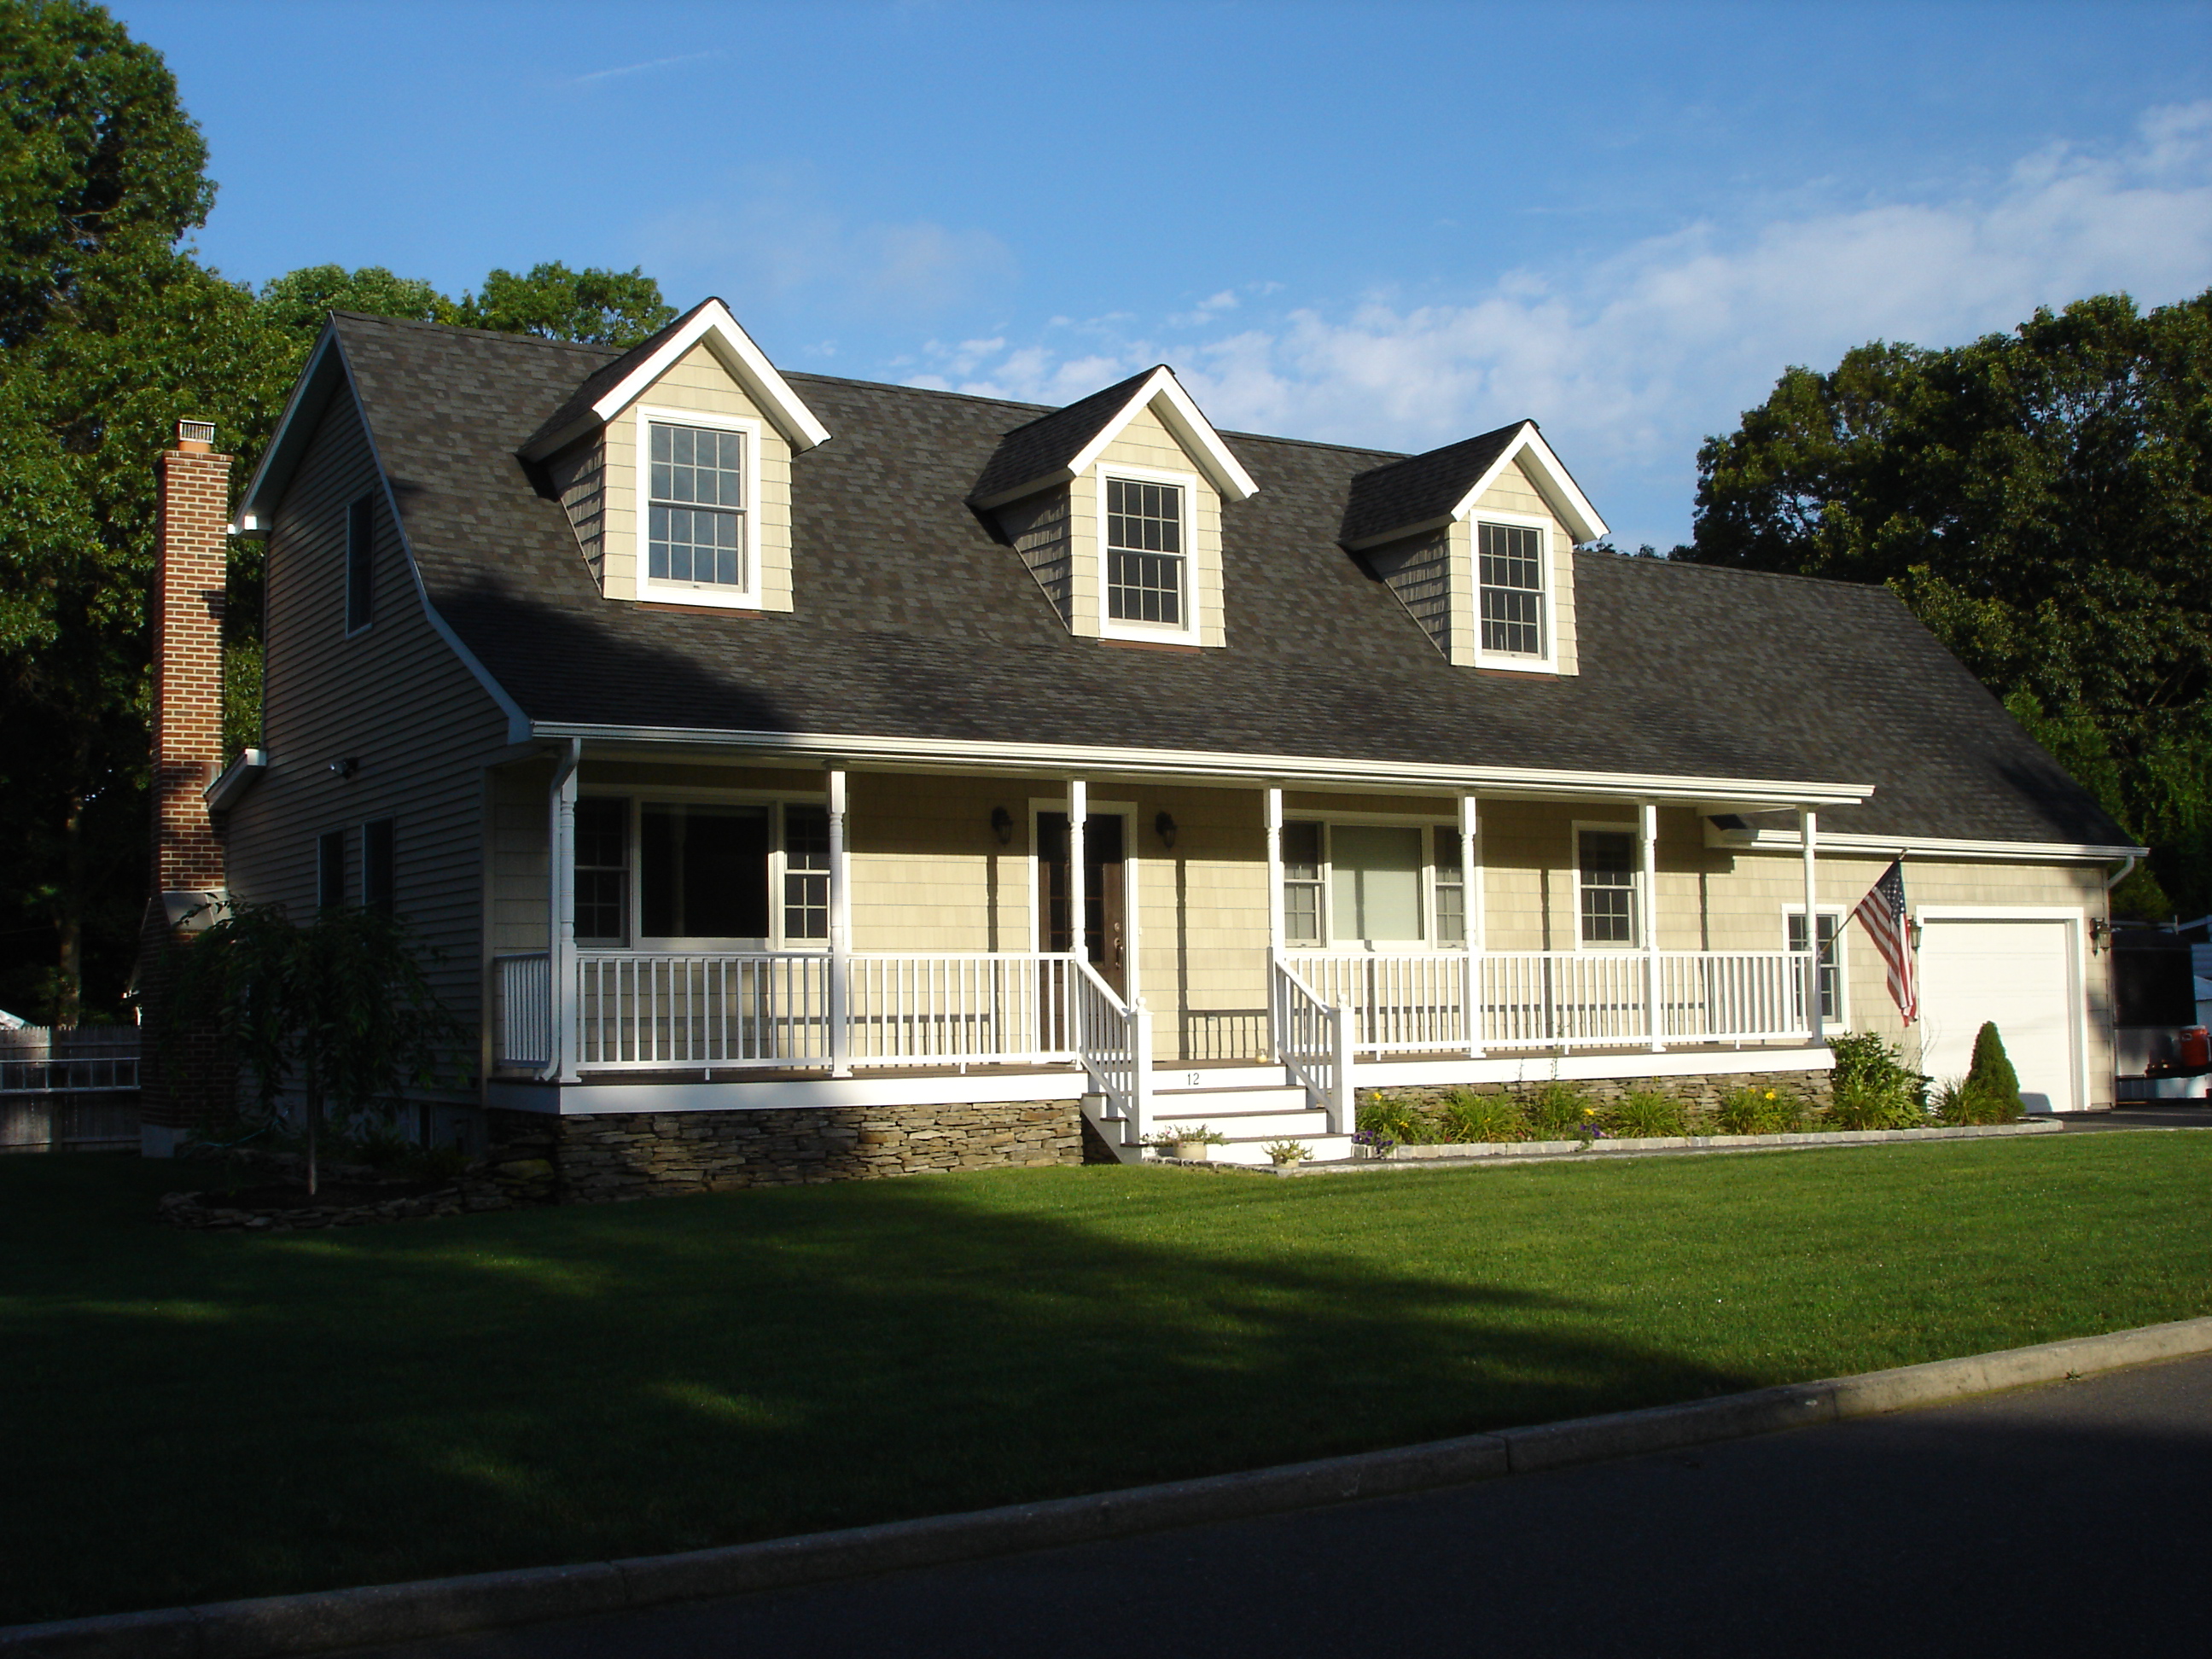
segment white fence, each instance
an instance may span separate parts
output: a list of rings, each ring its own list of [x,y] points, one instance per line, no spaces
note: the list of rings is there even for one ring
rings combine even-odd
[[[137,1148],[140,1137],[139,1077],[140,1032],[137,1027],[23,1028],[0,1030],[0,1152]]]
[[[1368,1054],[1620,1047],[1653,1043],[1733,1043],[1807,1038],[1802,989],[1808,957],[1802,952],[1587,951],[1373,954],[1286,952],[1283,963],[1323,1004],[1352,1007],[1358,1049]]]

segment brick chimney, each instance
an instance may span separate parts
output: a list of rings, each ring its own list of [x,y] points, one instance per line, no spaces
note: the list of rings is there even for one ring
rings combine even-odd
[[[156,559],[152,598],[152,836],[149,899],[142,937],[139,979],[143,1012],[152,1015],[160,999],[163,951],[177,937],[178,917],[225,884],[224,859],[203,793],[222,768],[221,625],[222,622],[231,456],[214,452],[212,423],[180,420],[175,447],[159,456]],[[141,1066],[142,1150],[166,1157],[199,1114],[212,1058],[201,1042],[186,1039],[167,1058],[149,1052]]]

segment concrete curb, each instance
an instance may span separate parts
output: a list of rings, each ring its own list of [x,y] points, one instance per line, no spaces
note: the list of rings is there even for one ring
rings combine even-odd
[[[259,1659],[405,1641],[823,1582],[1450,1486],[1504,1475],[1583,1465],[1952,1401],[1962,1397],[2212,1352],[2212,1316],[1949,1360],[1220,1476],[672,1555],[502,1572],[0,1628],[0,1655],[9,1659]]]

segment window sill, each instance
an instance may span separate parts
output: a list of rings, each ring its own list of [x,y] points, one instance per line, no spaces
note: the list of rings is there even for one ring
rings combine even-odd
[[[1156,640],[1119,635],[1100,635],[1098,642],[1103,646],[1176,653],[1200,654],[1205,647],[1195,643],[1163,639]]]

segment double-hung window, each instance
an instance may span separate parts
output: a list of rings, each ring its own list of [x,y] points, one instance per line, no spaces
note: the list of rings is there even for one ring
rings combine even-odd
[[[1480,643],[1483,653],[1540,658],[1547,654],[1543,533],[1535,527],[1483,522],[1477,524]]]
[[[1184,519],[1187,492],[1178,484],[1109,477],[1105,481],[1105,504],[1108,616],[1111,620],[1183,630],[1188,626],[1188,564]]]
[[[1395,948],[1418,947],[1425,941],[1456,943],[1464,937],[1465,906],[1456,831],[1406,824],[1289,821],[1281,827],[1280,852],[1285,944],[1295,948],[1379,946]]]
[[[1583,945],[1634,945],[1637,942],[1638,845],[1634,831],[1586,829],[1577,831],[1579,940]]]
[[[1820,954],[1818,971],[1820,1012],[1823,1023],[1832,1024],[1841,1020],[1840,943],[1842,916],[1839,912],[1824,911],[1818,913],[1818,937]],[[1803,952],[1807,948],[1804,915],[1802,907],[1785,915],[1785,946],[1791,952]],[[1802,981],[1793,981],[1799,987],[1793,994],[1793,1004],[1802,1018]]]
[[[745,434],[738,430],[647,419],[647,578],[653,584],[743,593],[752,586],[746,520]]]

